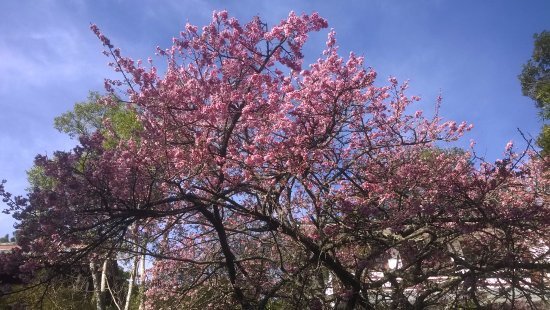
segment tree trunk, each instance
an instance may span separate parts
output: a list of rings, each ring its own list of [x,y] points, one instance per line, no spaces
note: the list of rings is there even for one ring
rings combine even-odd
[[[136,276],[139,260],[140,262],[140,256],[136,255],[134,259],[134,262],[129,281],[128,288],[124,310],[128,310],[130,305],[132,292],[133,292],[133,288]]]
[[[146,248],[143,249],[144,253],[141,257],[140,266],[140,280],[139,295],[140,301],[139,310],[145,310],[145,282],[146,278],[145,275],[146,265],[145,267],[146,261],[145,263],[146,256],[145,254]],[[147,243],[145,241],[145,247]]]
[[[100,277],[99,272],[95,262],[90,262],[90,267],[94,289],[94,298],[96,302],[96,306],[97,310],[105,310],[105,283],[107,260],[105,260],[102,269]]]
[[[105,309],[105,305],[107,285],[107,273],[108,259],[107,259],[103,261],[101,275],[100,295],[103,304],[103,308],[101,309]]]

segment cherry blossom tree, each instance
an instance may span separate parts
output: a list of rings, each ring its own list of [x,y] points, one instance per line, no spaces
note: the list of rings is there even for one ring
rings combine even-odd
[[[292,14],[271,28],[257,18],[243,25],[224,11],[213,13],[212,22],[201,29],[188,23],[170,48],[156,50],[160,58],[166,60],[166,68],[126,58],[94,24],[90,27],[102,42],[122,80],[106,80],[107,95],[97,100],[108,107],[123,104],[140,125],[121,138],[110,116],[103,117],[104,130],[80,135],[80,144],[72,151],[37,157],[36,164],[43,171],[51,187],[33,189],[26,198],[14,198],[3,192],[20,225],[22,250],[42,254],[41,259],[52,264],[121,252],[145,254],[153,263],[141,287],[145,289],[145,307],[170,309],[180,307],[192,309],[219,308],[263,309],[268,308],[332,308],[361,309],[487,306],[502,303],[535,307],[548,299],[549,248],[548,160],[529,156],[529,152],[515,153],[509,143],[501,160],[490,164],[477,158],[473,150],[454,152],[442,149],[444,141],[456,141],[471,125],[444,120],[438,115],[439,98],[431,118],[413,108],[419,97],[406,95],[407,85],[392,77],[384,87],[375,85],[376,71],[364,65],[364,59],[352,53],[345,59],[338,54],[335,31],[329,31],[325,49],[317,61],[305,68],[302,49],[310,33],[327,27],[327,22],[317,14],[301,15]]]

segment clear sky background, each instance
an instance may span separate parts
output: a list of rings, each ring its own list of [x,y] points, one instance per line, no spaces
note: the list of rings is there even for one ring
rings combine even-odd
[[[269,1],[201,1],[197,0],[147,1],[104,1],[4,0],[0,12],[0,179],[8,179],[7,188],[14,193],[23,194],[27,185],[25,171],[29,169],[36,153],[51,154],[56,150],[69,150],[75,142],[53,129],[53,118],[70,109],[75,102],[85,100],[89,90],[103,90],[103,78],[116,76],[107,65],[108,59],[101,54],[102,46],[89,29],[90,22],[95,23],[125,55],[138,59],[153,56],[156,46],[167,47],[187,22],[200,26],[209,22],[212,11],[226,9],[243,23],[257,14],[271,26],[286,17],[291,10],[300,13],[319,12],[336,31],[342,55],[347,55],[350,51],[365,56],[367,65],[373,67],[379,74],[379,84],[383,84],[391,74],[401,80],[410,80],[410,95],[420,95],[423,99],[419,106],[429,112],[440,92],[444,98],[441,113],[444,118],[473,123],[475,127],[458,145],[468,146],[470,139],[476,140],[476,152],[491,161],[501,156],[506,143],[512,139],[519,148],[524,144],[516,128],[536,137],[542,124],[530,99],[522,96],[517,76],[532,53],[534,33],[550,28],[550,0],[501,0],[497,1],[463,0],[445,0]],[[305,48],[306,64],[319,57],[325,43],[327,31],[313,36]],[[13,232],[13,220],[6,215],[0,215],[0,235]]]

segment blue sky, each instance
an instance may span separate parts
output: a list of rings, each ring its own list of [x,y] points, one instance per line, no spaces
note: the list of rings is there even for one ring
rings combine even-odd
[[[108,59],[101,54],[101,44],[89,29],[90,22],[96,23],[115,45],[121,48],[125,55],[145,59],[153,54],[156,46],[167,47],[187,22],[201,26],[209,21],[212,10],[226,9],[243,22],[257,15],[271,25],[286,17],[291,10],[300,13],[319,12],[336,31],[342,55],[347,55],[350,51],[365,56],[367,65],[375,68],[382,84],[390,74],[401,80],[410,79],[410,95],[420,95],[423,99],[419,106],[429,111],[440,93],[444,98],[441,113],[445,118],[473,123],[475,127],[459,144],[466,146],[471,138],[477,142],[476,152],[490,160],[498,158],[509,140],[514,140],[519,147],[523,144],[516,128],[536,137],[541,125],[532,102],[522,95],[517,77],[523,63],[532,55],[533,33],[550,28],[550,0],[518,1],[514,0],[484,1],[405,0],[309,1],[210,1],[188,0],[158,1],[55,1],[3,0],[0,24],[0,179],[8,179],[7,189],[22,194],[27,186],[25,170],[29,169],[36,154],[70,149],[74,142],[53,129],[53,118],[70,109],[75,102],[84,100],[89,90],[102,90],[103,78],[115,76],[107,65]],[[312,37],[305,50],[306,64],[319,56],[326,38],[326,31]],[[0,214],[0,235],[12,232],[13,219]]]

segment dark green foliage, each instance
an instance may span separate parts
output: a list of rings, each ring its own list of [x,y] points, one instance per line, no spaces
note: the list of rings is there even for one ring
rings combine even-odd
[[[534,35],[534,48],[532,57],[523,67],[522,73],[519,76],[523,94],[534,100],[539,111],[541,118],[545,121],[550,120],[550,32],[546,31]],[[537,143],[542,149],[542,153],[544,157],[550,153],[550,126],[544,125],[540,134],[537,139]]]
[[[542,129],[542,131],[539,135],[537,139],[537,144],[542,148],[542,152],[543,156],[546,156],[550,154],[550,125],[544,125]]]
[[[93,293],[91,289],[91,280],[85,267],[79,266],[67,269],[64,275],[40,284],[43,279],[50,277],[52,270],[41,270],[35,273],[35,278],[28,283],[20,285],[13,285],[8,290],[4,291],[5,295],[0,295],[0,309],[68,309],[80,310],[95,309],[92,299]]]
[[[541,109],[541,116],[545,119],[550,119],[550,32],[544,31],[539,34],[534,34],[534,48],[532,58],[523,66],[523,70],[519,77],[524,95],[529,97],[535,101],[538,108]]]

